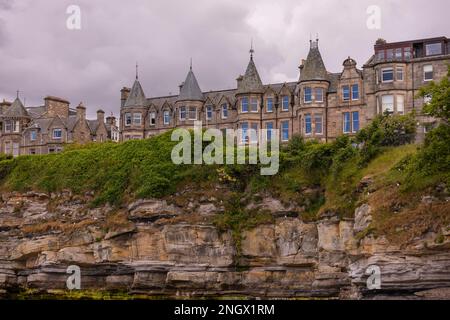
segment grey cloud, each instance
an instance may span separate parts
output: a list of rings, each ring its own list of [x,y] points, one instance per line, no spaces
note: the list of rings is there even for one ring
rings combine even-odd
[[[379,37],[392,41],[444,35],[449,36],[450,24],[446,13],[450,8],[448,0],[411,1],[379,0],[307,0],[303,1],[237,0],[148,1],[142,0],[119,1],[103,0],[61,0],[23,0],[19,2],[0,0],[0,93],[11,99],[18,88],[23,91],[28,104],[40,104],[44,95],[56,95],[69,99],[73,105],[83,101],[92,117],[98,107],[118,113],[120,88],[131,85],[134,78],[134,65],[138,60],[141,82],[147,96],[164,95],[178,93],[178,86],[185,78],[192,57],[197,78],[203,91],[235,87],[237,76],[245,71],[249,56],[248,51],[252,37],[256,49],[255,60],[263,81],[267,83],[297,79],[299,61],[307,56],[310,34],[319,33],[321,51],[329,71],[337,72],[341,70],[343,61],[349,54],[361,65],[371,56],[374,41]],[[82,8],[82,31],[70,31],[65,28],[67,6],[76,3]],[[366,28],[366,7],[376,3],[382,10],[382,29],[374,31]]]

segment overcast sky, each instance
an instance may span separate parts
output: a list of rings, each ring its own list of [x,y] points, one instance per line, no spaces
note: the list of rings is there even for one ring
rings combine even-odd
[[[237,75],[244,73],[249,57],[250,42],[253,37],[256,65],[264,83],[291,81],[298,79],[298,64],[308,54],[310,34],[319,34],[319,46],[328,72],[342,71],[342,62],[349,55],[356,59],[360,68],[372,54],[374,41],[381,36],[389,42],[439,36],[450,36],[450,2],[446,0],[288,0],[284,1],[238,0],[153,0],[149,1],[139,0],[116,1],[110,0],[0,0],[0,99],[13,99],[18,88],[27,106],[40,105],[47,94],[67,98],[73,108],[82,100],[87,107],[88,115],[93,116],[99,107],[108,112],[118,113],[120,104],[120,88],[133,84],[135,73],[135,64],[138,60],[140,80],[147,97],[178,93],[178,85],[185,79],[192,56],[194,71],[203,91],[235,88]],[[65,24],[69,16],[66,12],[68,5],[78,5],[81,10],[81,30],[69,30]],[[367,29],[367,7],[377,4],[381,10],[381,30]]]

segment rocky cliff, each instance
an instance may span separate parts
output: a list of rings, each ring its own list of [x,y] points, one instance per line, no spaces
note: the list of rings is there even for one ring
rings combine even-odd
[[[299,298],[304,297],[349,298],[353,299],[398,296],[411,298],[450,297],[450,234],[447,227],[438,232],[432,231],[426,232],[404,243],[394,243],[383,236],[375,236],[366,231],[371,222],[371,206],[365,203],[357,208],[354,219],[343,219],[329,213],[314,221],[303,220],[301,214],[295,214],[298,208],[287,208],[277,199],[265,197],[261,205],[273,215],[273,222],[259,225],[243,232],[238,244],[232,233],[219,231],[212,222],[215,215],[221,215],[224,209],[221,202],[213,197],[192,199],[182,206],[169,199],[155,199],[139,200],[119,209],[106,206],[94,208],[89,205],[92,195],[77,196],[68,191],[54,194],[28,193],[3,193],[0,205],[0,287],[2,294],[6,296],[31,289],[50,292],[66,288],[68,265],[78,265],[81,269],[81,289],[104,290],[119,290],[131,295],[144,294],[149,296],[182,297],[280,297]],[[381,290],[367,289],[367,267],[377,265],[381,271]]]

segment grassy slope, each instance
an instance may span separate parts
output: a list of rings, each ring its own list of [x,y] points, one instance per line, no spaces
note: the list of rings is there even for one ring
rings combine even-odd
[[[439,183],[448,181],[448,172],[428,174],[426,183],[416,186],[400,164],[418,154],[417,146],[383,147],[370,162],[360,165],[361,155],[347,143],[319,144],[311,143],[300,146],[301,152],[291,146],[281,153],[280,173],[272,177],[260,176],[258,167],[247,165],[222,166],[190,165],[174,165],[170,158],[172,148],[176,143],[170,141],[170,132],[150,139],[116,144],[95,144],[69,148],[61,154],[19,157],[15,159],[0,160],[0,191],[33,191],[55,192],[70,188],[75,193],[95,192],[94,206],[106,202],[117,205],[136,198],[163,197],[173,194],[179,189],[189,185],[201,192],[210,193],[212,185],[218,183],[226,186],[230,192],[225,194],[226,213],[215,222],[222,229],[230,228],[237,233],[250,226],[270,221],[272,217],[260,212],[248,212],[244,210],[243,195],[250,195],[252,201],[269,193],[287,203],[294,202],[305,208],[304,218],[314,220],[322,214],[330,212],[345,216],[352,216],[356,206],[368,201],[374,209],[374,220],[371,230],[377,234],[399,234],[402,224],[417,226],[416,231],[421,233],[433,224],[437,227],[448,222],[448,202],[427,211],[419,205],[421,195],[430,193],[431,189]],[[362,178],[372,181],[368,189],[360,184]],[[394,206],[400,214],[394,215]]]

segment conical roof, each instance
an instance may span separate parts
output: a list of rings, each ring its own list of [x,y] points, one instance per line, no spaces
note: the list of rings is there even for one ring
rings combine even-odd
[[[204,96],[200,88],[196,78],[193,72],[191,67],[187,75],[186,79],[180,88],[180,93],[178,97],[177,101],[184,101],[189,100],[193,101],[198,100],[202,101],[204,100]]]
[[[300,78],[300,82],[306,81],[323,80],[327,80],[327,72],[322,58],[318,46],[318,41],[311,41],[311,45],[309,53],[301,71]]]
[[[238,87],[238,92],[243,93],[258,92],[262,92],[263,90],[263,85],[255,64],[253,60],[253,55],[251,55],[245,74],[240,80]]]
[[[144,106],[146,103],[146,98],[144,92],[138,79],[136,78],[129,95],[124,105],[125,107],[140,106]]]
[[[11,106],[7,108],[3,114],[4,117],[29,117],[29,115],[27,111],[23,105],[20,99],[17,97]]]

